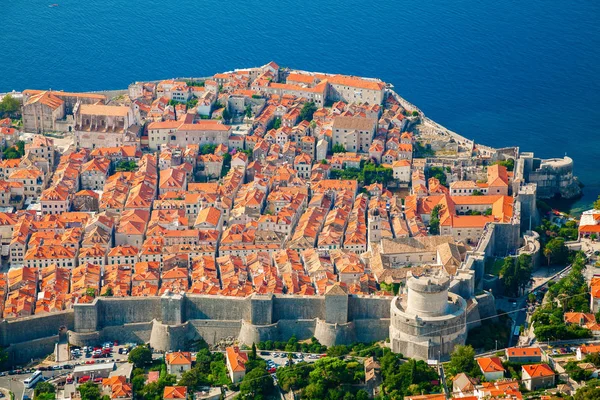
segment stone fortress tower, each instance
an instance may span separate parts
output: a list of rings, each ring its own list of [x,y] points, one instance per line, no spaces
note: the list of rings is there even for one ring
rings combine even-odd
[[[450,276],[442,269],[431,267],[419,275],[414,272],[407,282],[408,293],[394,298],[391,303],[390,344],[393,352],[401,353],[406,357],[422,359],[447,359],[456,345],[465,343],[467,335],[467,302],[460,295],[449,293],[450,281]]]

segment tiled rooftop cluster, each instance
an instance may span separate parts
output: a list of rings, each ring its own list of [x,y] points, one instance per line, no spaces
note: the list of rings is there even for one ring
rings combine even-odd
[[[438,211],[440,234],[451,238],[431,245],[425,262],[436,264],[436,250],[447,269],[460,263],[466,246],[477,241],[487,223],[510,221],[513,216],[512,175],[502,166],[489,166],[484,180],[455,180],[446,188],[435,178],[426,179],[427,159],[412,159],[416,138],[410,130],[414,117],[381,80],[283,69],[273,62],[260,67],[221,73],[200,81],[173,80],[132,83],[126,96],[111,100],[99,94],[25,90],[23,114],[25,132],[43,132],[64,129],[66,121],[73,121],[74,144],[62,150],[60,156],[52,138],[35,133],[25,146],[23,158],[0,161],[0,227],[3,253],[11,268],[0,280],[0,304],[5,318],[63,310],[98,295],[125,296],[156,296],[166,291],[243,297],[253,293],[322,294],[338,281],[349,293],[366,294],[377,292],[383,276],[395,282],[401,274],[386,273],[389,257],[379,242],[427,237],[432,210]],[[359,171],[369,161],[393,171],[393,187],[411,188],[405,200],[382,184],[337,179],[341,170]],[[15,145],[16,132],[1,131],[4,142]],[[38,119],[42,113],[55,119]]]

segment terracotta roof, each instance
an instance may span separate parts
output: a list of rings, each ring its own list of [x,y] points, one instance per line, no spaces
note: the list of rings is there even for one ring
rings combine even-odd
[[[505,370],[499,357],[486,357],[484,358],[477,358],[477,362],[480,368],[484,373],[495,372],[504,372]]]
[[[227,347],[226,352],[226,356],[229,364],[234,372],[238,372],[245,371],[245,365],[248,360],[247,354],[240,351],[238,347]]]
[[[522,366],[523,372],[528,374],[530,378],[535,378],[546,377],[555,375],[554,371],[546,364],[535,364],[533,365],[526,365]]]
[[[168,353],[165,358],[166,359],[166,363],[170,365],[191,365],[192,361],[192,357],[190,352],[182,352],[178,351],[176,352]]]
[[[166,399],[187,399],[187,387],[183,386],[166,386],[164,389],[163,398]]]

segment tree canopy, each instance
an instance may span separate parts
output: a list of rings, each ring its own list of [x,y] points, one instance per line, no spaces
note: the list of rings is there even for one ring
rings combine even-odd
[[[301,119],[306,121],[310,121],[313,119],[313,115],[317,108],[314,102],[308,102],[303,105],[303,106],[300,113],[300,117]]]
[[[21,105],[20,101],[9,94],[4,96],[0,102],[0,115],[9,114],[13,114],[17,113],[20,109]]]
[[[402,363],[402,355],[393,353],[386,348],[384,356],[380,359],[383,388],[387,396],[391,399],[402,399],[406,396],[427,393],[435,393],[440,391],[437,372],[421,360],[410,359],[406,362]]]
[[[88,381],[78,387],[78,391],[80,392],[81,398],[83,400],[101,400],[102,396],[98,385]]]
[[[430,216],[429,229],[429,233],[432,235],[438,235],[440,232],[439,227],[440,223],[439,214],[441,207],[438,203],[432,210]]]
[[[550,240],[544,247],[543,253],[546,258],[549,265],[558,264],[558,265],[568,263],[569,251],[565,243],[565,239],[561,237],[557,237]]]
[[[128,361],[134,364],[135,368],[142,368],[152,363],[152,353],[150,349],[146,346],[140,345],[131,350],[128,357]]]
[[[481,376],[481,372],[475,360],[475,352],[472,346],[468,345],[457,345],[451,355],[451,358],[447,370],[453,376],[459,373],[463,372],[472,377],[476,377]]]
[[[527,254],[520,254],[517,258],[511,257],[506,257],[502,268],[500,272],[505,293],[509,296],[517,297],[528,285],[533,271],[533,267],[531,255]]]

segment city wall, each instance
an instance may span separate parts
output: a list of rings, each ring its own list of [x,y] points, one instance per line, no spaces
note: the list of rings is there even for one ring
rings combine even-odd
[[[391,297],[341,295],[309,296],[275,295],[255,295],[245,298],[193,295],[186,296],[167,293],[161,297],[98,298],[89,304],[76,304],[72,310],[0,322],[0,344],[8,350],[11,363],[24,363],[50,354],[58,340],[59,329],[68,329],[68,341],[74,345],[89,345],[111,340],[124,342],[147,343],[160,350],[180,350],[201,338],[211,345],[222,339],[232,338],[249,345],[255,342],[269,340],[284,341],[295,335],[300,341],[315,336],[324,345],[347,344],[358,341],[367,342],[387,339],[389,331]]]

